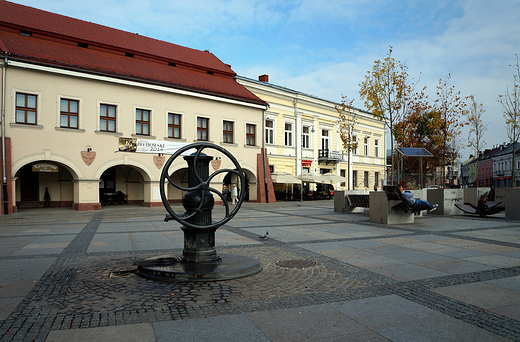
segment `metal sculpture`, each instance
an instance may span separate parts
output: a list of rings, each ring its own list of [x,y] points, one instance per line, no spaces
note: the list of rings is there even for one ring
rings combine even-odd
[[[197,143],[183,146],[173,154],[164,165],[161,175],[160,184],[160,193],[163,204],[168,213],[164,221],[175,220],[181,224],[184,235],[184,247],[182,256],[163,256],[151,258],[137,262],[138,268],[137,273],[146,277],[163,280],[217,280],[237,278],[257,273],[262,269],[259,261],[253,258],[231,254],[219,256],[215,248],[215,231],[234,217],[242,205],[245,195],[244,191],[239,192],[238,201],[232,211],[222,192],[212,187],[210,183],[218,175],[224,173],[234,173],[238,178],[240,186],[245,184],[245,177],[240,165],[233,155],[222,147],[209,143]],[[177,184],[170,177],[169,168],[178,157],[194,149],[194,153],[184,157],[188,165],[188,187]],[[236,169],[220,169],[209,175],[209,164],[213,157],[201,152],[206,149],[214,149],[226,156],[233,164]],[[182,200],[182,204],[186,212],[182,215],[175,213],[168,201],[165,191],[166,183],[186,192]],[[225,206],[225,217],[213,223],[212,213],[214,202],[213,193],[221,198]]]

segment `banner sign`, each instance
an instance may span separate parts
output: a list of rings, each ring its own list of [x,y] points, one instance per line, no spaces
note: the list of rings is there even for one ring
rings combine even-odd
[[[121,152],[151,153],[154,154],[173,154],[179,149],[189,144],[184,143],[165,141],[151,140],[131,138],[127,138],[119,137],[119,146],[118,150]],[[181,155],[189,155],[197,151],[194,148],[186,151]]]

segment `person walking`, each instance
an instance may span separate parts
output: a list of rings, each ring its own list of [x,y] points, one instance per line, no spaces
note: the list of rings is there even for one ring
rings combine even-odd
[[[232,203],[234,206],[237,202],[238,190],[236,186],[236,185],[233,184],[232,193]]]

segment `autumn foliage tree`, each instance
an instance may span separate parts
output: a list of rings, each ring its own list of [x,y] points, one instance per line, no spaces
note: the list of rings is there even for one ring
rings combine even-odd
[[[393,185],[394,163],[394,126],[402,120],[403,114],[405,109],[406,87],[406,82],[408,75],[406,66],[392,57],[392,48],[390,45],[386,59],[375,61],[371,71],[368,71],[364,81],[360,85],[360,95],[369,111],[379,120],[384,121],[390,132],[390,138],[392,158],[391,181]]]

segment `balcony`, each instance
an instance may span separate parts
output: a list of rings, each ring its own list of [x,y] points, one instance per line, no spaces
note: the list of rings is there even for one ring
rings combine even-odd
[[[344,160],[343,157],[343,151],[332,150],[326,149],[322,149],[318,151],[318,158],[320,162],[326,162],[326,164],[331,163],[336,163]]]

